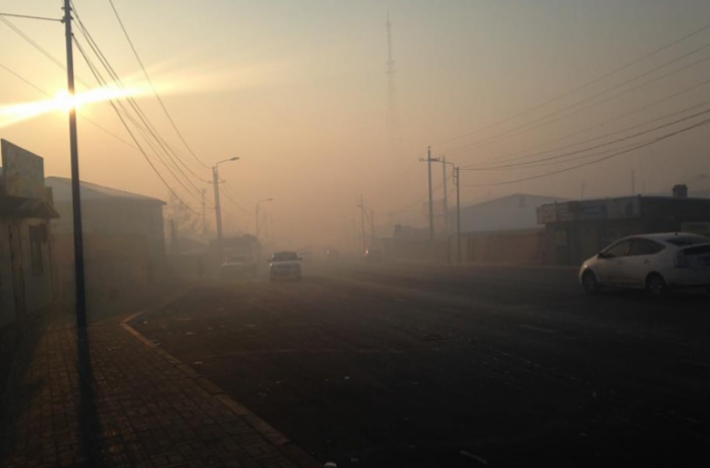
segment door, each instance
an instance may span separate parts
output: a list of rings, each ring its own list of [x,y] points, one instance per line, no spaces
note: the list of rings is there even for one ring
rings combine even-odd
[[[650,272],[659,270],[657,263],[659,259],[657,254],[664,250],[664,246],[649,239],[637,238],[632,240],[632,243],[628,257],[624,261],[622,272],[624,283],[630,286],[637,287],[644,287],[646,278]]]
[[[14,289],[16,316],[24,314],[26,310],[24,274],[22,260],[21,232],[19,225],[10,224],[9,229],[11,264]]]
[[[595,270],[598,280],[601,284],[614,285],[623,285],[624,281],[622,272],[624,264],[628,257],[631,246],[631,240],[621,240],[604,250],[598,257],[598,264]]]

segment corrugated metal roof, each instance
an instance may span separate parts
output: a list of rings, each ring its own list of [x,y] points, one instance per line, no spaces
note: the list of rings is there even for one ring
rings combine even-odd
[[[82,180],[81,185],[81,191],[82,201],[97,200],[122,199],[132,200],[150,203],[154,203],[165,204],[165,202],[159,199],[125,191],[111,188],[88,182]],[[53,177],[45,177],[45,185],[53,189],[54,202],[63,202],[71,200],[71,179],[62,177]]]

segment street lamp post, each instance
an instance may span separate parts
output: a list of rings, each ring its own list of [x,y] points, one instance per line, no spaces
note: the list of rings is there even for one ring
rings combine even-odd
[[[234,157],[217,162],[212,168],[214,189],[215,209],[217,229],[217,239],[218,261],[220,263],[223,259],[223,232],[220,198],[219,183],[220,183],[218,170],[218,166],[223,163],[232,161],[236,161],[240,159],[239,157]]]
[[[257,240],[259,239],[260,235],[260,204],[263,202],[269,202],[273,201],[273,198],[267,198],[269,199],[264,199],[260,200],[256,203],[255,216],[255,233]]]

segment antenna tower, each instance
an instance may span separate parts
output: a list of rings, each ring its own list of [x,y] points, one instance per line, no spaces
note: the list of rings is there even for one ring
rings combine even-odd
[[[396,92],[395,79],[395,62],[393,57],[392,34],[392,25],[388,11],[386,24],[387,36],[388,58],[386,65],[386,72],[388,80],[388,96],[387,119],[387,126],[392,136],[396,136],[398,132],[399,119],[398,118]]]

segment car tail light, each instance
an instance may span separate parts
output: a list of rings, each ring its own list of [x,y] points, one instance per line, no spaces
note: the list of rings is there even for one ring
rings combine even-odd
[[[688,259],[686,255],[683,251],[680,251],[675,254],[674,259],[674,264],[676,268],[686,268],[690,267]]]

